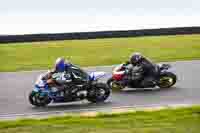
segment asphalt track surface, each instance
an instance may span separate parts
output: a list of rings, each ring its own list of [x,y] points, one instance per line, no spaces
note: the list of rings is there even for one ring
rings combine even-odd
[[[164,106],[178,104],[200,104],[200,61],[185,61],[181,62],[177,62],[171,63],[172,67],[171,71],[176,73],[178,77],[177,84],[172,88],[166,89],[142,90],[123,91],[115,93],[113,92],[111,96],[105,103],[97,104],[92,104],[86,101],[69,103],[59,104],[50,104],[49,106],[42,108],[37,108],[30,105],[27,98],[28,94],[33,88],[34,83],[38,75],[45,71],[20,72],[6,72],[0,73],[0,119],[5,118],[20,116],[39,115],[47,115],[59,113],[64,112],[80,112],[94,110],[112,110],[112,108],[135,107],[145,107]],[[104,67],[94,67],[86,68],[87,72],[98,71],[104,71],[109,73],[107,74],[111,74],[113,66]],[[106,78],[101,81],[105,82]]]

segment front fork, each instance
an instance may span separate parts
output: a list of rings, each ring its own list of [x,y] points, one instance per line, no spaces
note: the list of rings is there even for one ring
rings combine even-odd
[[[125,83],[124,85],[123,81],[117,81],[113,80],[111,84],[111,87],[114,89],[120,89],[120,90],[124,88],[125,88]]]
[[[51,98],[50,95],[50,93],[47,87],[42,89],[44,89],[43,91],[41,88],[37,87],[36,86],[33,90],[33,92],[37,94],[39,98],[44,98],[42,97],[49,96],[47,97]]]

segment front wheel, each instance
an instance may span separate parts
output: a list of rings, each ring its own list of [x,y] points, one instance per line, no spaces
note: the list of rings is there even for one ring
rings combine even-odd
[[[161,88],[170,88],[171,87],[176,83],[177,79],[176,75],[170,72],[165,72],[167,73],[163,73],[160,77],[159,79],[158,86]]]
[[[31,104],[38,107],[43,106],[44,106],[48,105],[51,101],[47,94],[43,93],[37,92],[32,91],[29,95],[29,100],[30,104]]]
[[[92,89],[91,87],[88,91],[87,100],[94,103],[104,102],[110,95],[111,91],[110,89],[106,84],[102,83],[98,83],[94,85],[93,84]]]
[[[107,84],[110,89],[115,90],[122,90],[124,87],[118,83],[112,78],[110,78],[109,80],[108,78]]]

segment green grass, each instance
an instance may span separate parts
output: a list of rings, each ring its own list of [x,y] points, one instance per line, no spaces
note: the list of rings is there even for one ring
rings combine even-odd
[[[59,117],[37,120],[30,119],[13,121],[4,121],[0,122],[0,132],[3,133],[62,133],[200,133],[200,107],[188,107],[190,108],[168,109],[157,111],[150,112],[140,111],[134,113],[130,113],[110,115],[102,115],[95,117],[73,117],[75,116]]]
[[[122,62],[128,58],[131,53],[137,51],[142,53],[157,62],[160,61],[190,60],[196,59],[200,59],[200,35],[183,35],[179,36],[169,36],[149,37],[127,38],[98,39],[84,40],[71,40],[61,41],[43,42],[25,43],[3,44],[0,45],[0,60],[1,62],[0,67],[0,71],[15,71],[24,70],[43,69],[47,69],[52,67],[56,58],[60,56],[68,57],[71,56],[71,60],[72,62],[81,66],[87,66],[106,65],[117,64]]]

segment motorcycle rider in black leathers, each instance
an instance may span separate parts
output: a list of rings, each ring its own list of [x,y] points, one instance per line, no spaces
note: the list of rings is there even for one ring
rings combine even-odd
[[[156,76],[157,72],[157,65],[153,63],[148,59],[141,54],[137,52],[132,54],[131,55],[129,61],[127,61],[127,62],[123,64],[121,69],[127,69],[127,66],[131,65],[133,67],[137,66],[140,67],[141,67],[142,71],[142,76],[138,79],[137,80],[138,83],[139,81],[140,87],[144,88],[148,87],[152,87],[154,86],[154,82],[157,75]],[[131,81],[129,79],[125,79],[124,81],[124,85],[126,85],[130,83]],[[130,71],[130,67],[128,68]]]

